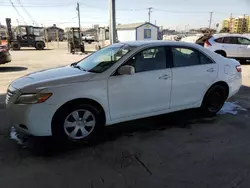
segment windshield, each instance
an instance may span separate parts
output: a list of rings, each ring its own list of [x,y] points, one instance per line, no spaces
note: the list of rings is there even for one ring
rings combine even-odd
[[[103,72],[109,68],[114,64],[122,57],[130,51],[131,51],[133,47],[123,44],[116,44],[109,46],[98,51],[89,56],[77,63],[77,67],[79,67],[83,70],[90,72],[100,73]]]

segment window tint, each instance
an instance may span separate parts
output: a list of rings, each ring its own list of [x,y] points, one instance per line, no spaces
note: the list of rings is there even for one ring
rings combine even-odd
[[[219,39],[215,39],[215,42],[219,43],[223,43],[223,38],[217,38]]]
[[[245,45],[250,45],[250,40],[246,39],[247,38],[238,37],[237,40],[238,44]]]
[[[154,70],[165,69],[166,67],[166,57],[165,48],[163,47],[156,47],[148,49],[147,49],[140,52],[135,56],[129,60],[126,64],[136,67],[135,68],[136,73],[141,72],[150,71]]]
[[[200,64],[199,53],[195,50],[194,50],[187,48],[174,48],[173,46],[172,50],[173,58],[173,65],[174,67],[178,67],[191,66]]]
[[[210,64],[214,63],[212,60],[202,53],[200,51],[200,64]]]
[[[237,42],[236,37],[224,37],[223,43],[228,44],[237,44]]]

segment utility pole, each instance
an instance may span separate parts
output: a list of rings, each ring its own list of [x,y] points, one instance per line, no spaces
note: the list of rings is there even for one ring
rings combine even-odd
[[[80,17],[80,7],[79,9],[80,6],[78,2],[77,3],[77,8],[76,9],[78,13],[78,21],[79,31],[79,35],[80,45],[82,43],[81,30],[81,26],[80,22],[81,24]]]
[[[109,0],[110,2],[110,25],[109,29],[110,33],[110,44],[114,44],[116,41],[116,37],[117,39],[116,34],[116,11],[115,4],[115,0]]]
[[[211,26],[212,22],[213,12],[210,12],[210,16],[209,25],[209,32],[211,30]]]
[[[232,22],[233,18],[233,14],[231,12],[230,17],[229,30],[230,34],[232,32],[233,28],[233,23]]]
[[[152,9],[154,8],[150,7],[148,9],[148,21],[150,24],[151,18]]]

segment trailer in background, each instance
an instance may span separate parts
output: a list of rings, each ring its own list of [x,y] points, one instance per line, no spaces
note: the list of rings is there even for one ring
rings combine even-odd
[[[117,30],[118,40],[121,42],[127,41],[144,40],[159,40],[159,27],[148,22],[144,22],[146,23],[135,23],[131,24],[117,25]]]

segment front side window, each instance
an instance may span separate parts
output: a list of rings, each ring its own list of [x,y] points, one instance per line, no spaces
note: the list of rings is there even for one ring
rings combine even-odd
[[[135,69],[136,73],[150,71],[162,69],[165,69],[166,67],[166,57],[165,48],[163,47],[154,47],[142,51],[140,52],[128,61],[126,64],[129,65],[133,66]]]
[[[250,45],[250,40],[245,38],[239,37],[237,38],[238,44],[245,45]]]
[[[99,73],[103,72],[109,68],[114,64],[122,57],[132,50],[134,47],[123,44],[115,44],[110,46],[109,46],[98,51],[87,57],[79,62],[75,65],[74,66],[81,69],[85,71]]]
[[[190,66],[199,65],[200,63],[199,54],[200,53],[195,50],[189,48],[181,47],[172,47],[173,62],[173,66],[176,67],[181,67]]]

